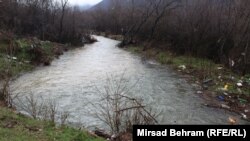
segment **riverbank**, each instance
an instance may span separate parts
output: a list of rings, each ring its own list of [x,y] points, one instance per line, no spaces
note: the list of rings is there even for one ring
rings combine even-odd
[[[3,38],[0,38],[0,71],[0,78],[8,77],[12,77],[17,75],[23,72],[26,72],[31,70],[37,66],[42,65],[50,65],[51,61],[55,58],[57,58],[70,48],[69,46],[61,44],[48,41],[42,41],[34,37],[28,38],[21,38],[12,40]]]
[[[205,99],[204,105],[209,107],[225,109],[236,113],[240,114],[244,120],[250,121],[250,75],[241,76],[232,72],[232,71],[220,64],[217,64],[209,60],[200,58],[196,58],[191,56],[180,56],[176,55],[168,50],[164,49],[154,48],[148,48],[146,49],[142,46],[136,45],[125,46],[125,50],[133,53],[138,54],[144,59],[153,59],[164,65],[170,66],[179,73],[180,73],[182,77],[188,80],[195,88],[197,92],[196,94],[200,96]],[[237,125],[237,119],[233,117],[229,117],[229,122],[235,121]]]
[[[24,72],[30,71],[31,70],[37,66],[43,65],[46,66],[50,65],[52,61],[53,60],[61,55],[66,51],[79,47],[80,47],[84,46],[72,46],[68,44],[62,44],[54,42],[46,41],[39,40],[38,38],[34,37],[21,37],[19,38],[9,37],[6,35],[0,34],[0,80],[7,76],[8,77],[12,77]],[[83,44],[87,44],[96,42],[96,39],[86,34],[83,38]]]
[[[0,107],[0,141],[15,141],[19,140],[32,141],[38,141],[36,140],[43,141],[75,141],[73,140],[80,141],[86,140],[97,141],[104,141],[104,139],[98,137],[86,131],[79,130],[65,126],[56,126],[52,123],[47,121],[37,120],[32,119],[16,113],[10,109],[2,107]]]
[[[42,41],[34,37],[24,38],[11,39],[7,37],[0,34],[0,86],[2,86],[2,82],[8,81],[12,78],[29,71],[32,71],[35,67],[43,65],[45,66],[50,65],[51,61],[63,54],[63,52],[67,51],[76,47],[71,46],[48,41]],[[79,130],[66,126],[57,126],[49,121],[36,120],[17,113],[12,109],[6,107],[4,102],[0,100],[0,141],[5,140],[25,140],[29,141],[42,140],[46,141],[53,140],[58,140],[56,141],[65,140],[84,140],[103,141],[104,139],[100,138],[93,134],[83,130]],[[0,92],[1,96],[5,96],[2,94],[5,90],[0,87]],[[88,43],[88,39],[86,39],[84,43]],[[91,40],[91,44],[95,40]]]

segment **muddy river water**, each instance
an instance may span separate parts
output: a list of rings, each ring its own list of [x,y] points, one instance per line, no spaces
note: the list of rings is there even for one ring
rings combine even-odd
[[[28,95],[32,94],[37,101],[42,100],[53,100],[56,102],[58,111],[67,111],[71,114],[68,120],[70,124],[77,126],[83,126],[89,128],[97,126],[101,128],[105,126],[100,120],[96,119],[93,115],[96,110],[91,101],[97,102],[100,97],[95,91],[97,86],[100,89],[107,84],[107,78],[111,76],[115,78],[123,77],[129,81],[128,85],[136,85],[130,92],[130,96],[138,97],[144,100],[145,103],[153,109],[161,111],[161,115],[158,120],[162,124],[228,124],[228,116],[237,116],[232,113],[226,112],[222,110],[210,108],[202,106],[203,101],[195,92],[192,86],[166,66],[163,66],[153,61],[144,61],[138,56],[116,47],[117,41],[99,36],[95,36],[99,42],[90,45],[86,45],[82,48],[75,49],[67,52],[58,59],[54,60],[50,66],[46,67],[39,67],[34,71],[25,74],[16,79],[11,86],[13,94],[17,94],[22,100],[22,104],[17,101],[17,109],[22,112],[26,112],[22,108]]]

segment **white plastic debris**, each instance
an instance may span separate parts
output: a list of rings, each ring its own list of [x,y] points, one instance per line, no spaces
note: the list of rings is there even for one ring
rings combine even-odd
[[[116,136],[118,135],[114,134],[111,136],[111,140],[116,140],[114,139],[118,137]]]
[[[247,115],[246,115],[242,113],[241,114],[243,119],[247,119]]]
[[[243,85],[243,84],[238,82],[237,85],[238,87],[242,87]]]
[[[30,63],[30,61],[26,61],[28,60],[24,61],[24,63],[28,63],[26,64]]]
[[[197,91],[197,94],[203,94],[203,92],[201,91]]]
[[[231,108],[227,105],[223,104],[221,104],[221,107],[226,109],[230,109]]]
[[[12,57],[13,60],[17,60],[17,57]]]
[[[181,65],[177,68],[179,68],[183,70],[187,69],[186,68],[186,66],[185,65]]]
[[[223,94],[226,96],[228,96],[228,93],[224,92]]]
[[[221,70],[223,69],[223,67],[219,67],[216,69]]]
[[[235,66],[235,61],[230,59],[229,60],[230,66],[233,67]]]
[[[248,113],[250,111],[248,110],[244,110],[245,113]]]

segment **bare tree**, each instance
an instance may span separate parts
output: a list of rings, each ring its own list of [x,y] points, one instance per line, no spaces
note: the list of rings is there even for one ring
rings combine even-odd
[[[154,111],[150,109],[151,108],[143,104],[143,100],[138,99],[140,98],[135,98],[129,95],[130,91],[137,85],[135,84],[131,86],[128,85],[129,80],[125,78],[124,77],[124,73],[122,76],[118,78],[114,78],[114,76],[111,76],[107,78],[107,80],[106,84],[103,89],[97,88],[96,89],[95,93],[99,95],[100,95],[100,100],[97,104],[93,103],[92,104],[96,109],[94,115],[95,118],[97,118],[107,125],[110,129],[110,133],[118,135],[123,132],[132,132],[132,125],[137,124],[157,124],[158,122],[156,118],[157,118],[158,114],[159,111]]]
[[[63,22],[65,14],[66,7],[68,2],[68,0],[61,0],[61,12],[60,25],[59,34],[60,40],[62,40],[63,26]]]

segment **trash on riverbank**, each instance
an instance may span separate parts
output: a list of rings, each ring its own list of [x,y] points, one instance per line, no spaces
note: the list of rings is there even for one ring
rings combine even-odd
[[[235,125],[237,123],[237,119],[233,117],[229,117],[228,120],[228,121],[231,125]]]
[[[181,65],[177,68],[184,70],[187,68],[185,65]]]
[[[221,107],[224,109],[230,109],[230,106],[223,104],[221,104]]]

